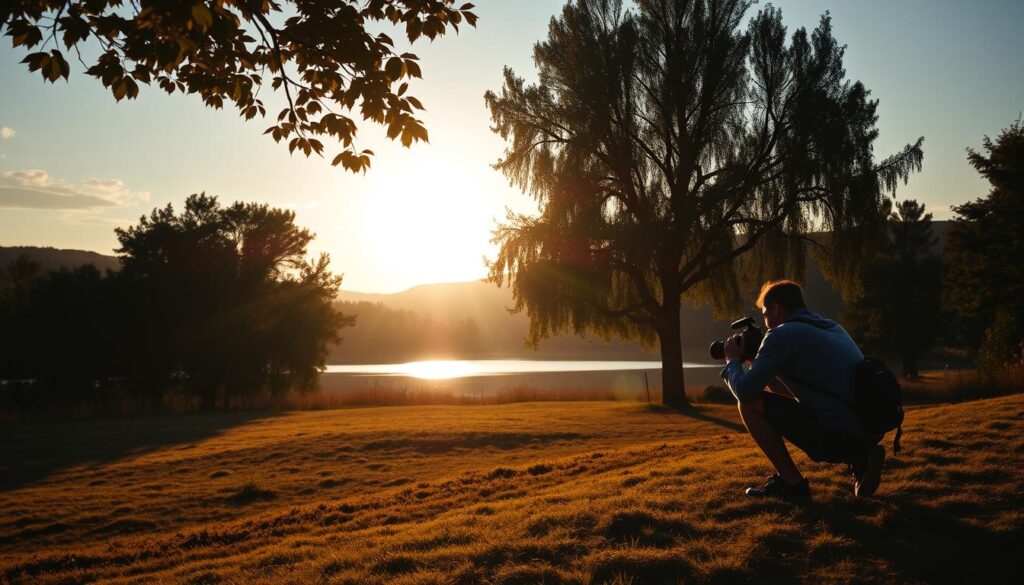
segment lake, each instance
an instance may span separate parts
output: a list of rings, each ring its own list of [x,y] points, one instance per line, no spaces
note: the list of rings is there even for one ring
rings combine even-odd
[[[416,361],[398,364],[342,365],[328,365],[324,373],[378,376],[401,376],[427,380],[437,380],[472,377],[548,373],[592,372],[606,372],[661,369],[661,361],[608,361],[604,360],[572,361],[510,359],[506,360],[432,360]],[[711,364],[687,363],[683,368],[721,368],[721,365]]]
[[[485,360],[430,360],[385,364],[329,365],[321,377],[321,386],[327,393],[376,390],[416,390],[441,389],[458,394],[486,393],[519,388],[539,390],[577,390],[590,389],[611,390],[625,396],[635,396],[661,387],[661,361],[489,359]],[[701,388],[713,384],[721,384],[718,375],[721,364],[686,363],[684,367],[687,388]]]

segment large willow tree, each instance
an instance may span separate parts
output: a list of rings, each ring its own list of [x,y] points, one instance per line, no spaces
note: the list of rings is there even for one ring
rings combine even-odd
[[[768,6],[742,26],[751,2],[744,0],[636,0],[636,10],[624,11],[619,0],[580,0],[568,3],[550,24],[548,39],[533,48],[539,81],[530,85],[507,68],[502,92],[485,94],[496,132],[510,144],[495,167],[540,202],[540,217],[511,214],[494,233],[500,251],[490,266],[491,281],[512,286],[517,310],[525,310],[531,319],[531,343],[565,330],[660,343],[665,403],[686,404],[682,364],[680,306],[684,296],[697,303],[712,301],[719,311],[738,308],[742,276],[794,274],[802,270],[804,239],[809,231],[831,230],[838,251],[845,237],[874,223],[883,193],[921,167],[922,139],[877,165],[873,155],[877,103],[861,83],[848,81],[842,63],[844,48],[833,38],[828,14],[811,34],[800,28],[788,40],[779,10]]]

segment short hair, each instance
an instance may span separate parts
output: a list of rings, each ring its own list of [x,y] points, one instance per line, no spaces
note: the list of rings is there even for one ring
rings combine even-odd
[[[788,312],[792,312],[806,307],[801,287],[797,282],[789,280],[781,280],[777,281],[766,281],[761,288],[756,304],[759,308],[765,309],[769,303],[778,303]]]

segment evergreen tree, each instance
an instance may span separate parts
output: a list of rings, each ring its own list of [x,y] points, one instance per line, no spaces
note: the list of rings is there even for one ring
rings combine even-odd
[[[932,228],[932,214],[925,212],[925,207],[913,200],[903,200],[890,212],[875,256],[867,261],[862,271],[862,294],[850,302],[847,319],[851,332],[868,351],[896,356],[901,360],[903,376],[914,378],[919,375],[919,361],[933,343],[940,328],[941,294],[941,260],[936,251],[937,241]],[[884,208],[887,212],[892,208],[888,203]]]
[[[741,27],[752,1],[739,0],[637,0],[635,12],[614,0],[582,0],[569,2],[550,25],[548,39],[534,47],[539,82],[529,85],[507,67],[501,92],[485,94],[496,132],[510,143],[496,167],[540,202],[539,217],[511,214],[494,234],[500,251],[490,266],[491,281],[512,286],[517,310],[525,310],[531,318],[530,342],[567,330],[660,343],[665,403],[685,405],[680,315],[681,301],[713,302],[719,312],[740,307],[741,276],[752,278],[798,276],[802,270],[805,237],[808,231],[830,230],[837,242],[875,223],[882,192],[921,167],[921,139],[877,165],[873,156],[877,103],[861,83],[848,81],[843,66],[844,48],[835,40],[827,13],[813,32],[798,28],[788,40],[780,11],[768,5]],[[756,264],[740,266],[745,254],[753,252]]]
[[[957,215],[951,223],[946,251],[948,265],[946,278],[947,304],[959,316],[959,330],[962,340],[971,347],[978,347],[983,338],[1016,340],[1018,343],[1002,343],[1009,359],[1024,335],[1020,327],[1024,322],[1024,246],[1024,125],[1018,120],[993,140],[986,136],[983,143],[987,155],[968,149],[968,161],[992,185],[988,195],[954,208]],[[999,334],[985,335],[986,328],[995,326],[998,313],[1004,313],[998,324]],[[985,363],[997,363],[998,359],[990,358]]]

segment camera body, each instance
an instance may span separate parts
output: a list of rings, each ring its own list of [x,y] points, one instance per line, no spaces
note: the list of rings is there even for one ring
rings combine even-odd
[[[744,353],[743,357],[744,361],[753,360],[757,353],[764,335],[764,331],[756,325],[756,320],[752,317],[746,317],[735,321],[729,326],[733,330],[738,330],[742,340],[742,346]],[[716,360],[721,360],[725,358],[724,349],[724,341],[714,341],[709,348],[709,353],[712,358]]]

